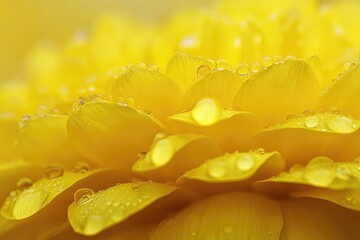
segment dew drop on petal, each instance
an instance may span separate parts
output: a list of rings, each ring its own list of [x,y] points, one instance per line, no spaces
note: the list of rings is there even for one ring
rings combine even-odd
[[[262,60],[262,64],[264,68],[266,68],[272,65],[273,61],[271,57],[264,57]]]
[[[60,165],[50,165],[45,168],[45,175],[46,175],[48,179],[54,179],[62,176],[64,172],[64,170],[62,166]]]
[[[166,164],[172,157],[174,153],[174,149],[173,145],[171,141],[167,139],[164,139],[157,141],[151,153],[151,157],[152,163],[158,166],[160,166]]]
[[[209,65],[205,64],[204,65],[200,65],[197,70],[197,77],[200,78],[204,77],[210,73],[211,73],[211,69]]]
[[[335,170],[330,167],[322,167],[320,168],[314,168],[306,169],[304,174],[304,178],[310,183],[316,186],[327,186],[331,184],[334,180],[335,176]]]
[[[226,173],[226,164],[224,162],[220,161],[221,162],[215,162],[211,163],[208,169],[208,173],[211,177],[215,178],[219,178],[223,177]]]
[[[192,110],[191,113],[194,120],[200,125],[204,126],[208,126],[213,124],[217,122],[221,114],[222,110],[222,109],[216,101],[212,99],[207,98],[201,100],[197,102],[195,106]]]
[[[310,128],[314,128],[318,126],[319,125],[319,121],[317,117],[315,116],[308,116],[310,117],[306,117],[305,122],[306,127]]]
[[[217,69],[219,70],[223,70],[228,68],[229,67],[227,62],[223,59],[219,59],[216,64]]]
[[[74,166],[73,172],[78,173],[84,173],[90,170],[90,168],[89,164],[88,164],[85,162],[78,162],[77,164],[76,162],[75,168]]]
[[[25,127],[28,122],[30,122],[31,118],[29,115],[23,115],[19,123],[19,128],[21,129]]]
[[[241,155],[239,159],[237,160],[236,165],[237,168],[242,171],[247,171],[253,168],[255,164],[254,159],[248,154],[243,154],[245,155]]]
[[[241,76],[247,76],[249,73],[249,67],[248,63],[241,63],[237,69],[237,73]]]
[[[333,164],[334,163],[331,159],[327,157],[320,156],[315,158],[314,158],[311,160],[309,162],[306,167],[307,169],[311,169],[316,168],[329,166]]]
[[[344,71],[349,71],[351,67],[351,63],[347,62],[346,62],[343,67]]]
[[[262,66],[261,65],[259,62],[254,62],[251,67],[251,71],[254,73],[259,72],[260,71]]]
[[[74,195],[74,201],[79,204],[85,204],[89,202],[93,199],[94,194],[95,194],[93,190],[88,188],[81,188],[76,191]]]
[[[20,189],[24,189],[29,187],[32,186],[33,183],[31,179],[27,177],[22,177],[24,178],[19,179],[17,183],[17,187]]]
[[[353,125],[353,121],[350,119],[346,117],[342,116],[338,116],[327,120],[327,126],[332,130],[339,133],[350,133],[354,130]]]
[[[276,64],[281,64],[283,61],[282,57],[279,55],[275,56],[273,58],[273,63]]]
[[[343,166],[340,166],[336,168],[336,174],[337,178],[342,179],[340,180],[345,180],[345,181],[350,179],[351,175],[351,173],[350,169],[347,168]]]

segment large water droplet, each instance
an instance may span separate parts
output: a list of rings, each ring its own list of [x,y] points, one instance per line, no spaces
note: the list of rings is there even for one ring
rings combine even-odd
[[[32,186],[33,183],[31,179],[27,177],[24,177],[18,180],[20,181],[17,182],[17,186],[20,190],[21,189],[29,188],[31,186]]]
[[[211,69],[209,65],[205,64],[204,65],[200,65],[197,70],[197,77],[200,78],[204,77],[210,73],[211,73]]]
[[[320,156],[315,158],[314,158],[308,162],[307,166],[306,167],[307,169],[311,169],[316,168],[329,166],[333,164],[334,163],[330,158],[322,156]]]
[[[241,155],[239,159],[237,160],[236,165],[237,168],[242,171],[247,171],[254,167],[255,163],[253,158],[248,154],[243,154],[245,155]]]
[[[237,69],[237,73],[241,76],[247,76],[249,73],[249,67],[248,63],[241,63]]]
[[[200,125],[204,126],[208,126],[213,124],[217,122],[222,113],[222,109],[216,101],[212,99],[207,98],[201,100],[196,103],[195,107],[191,111],[193,119]]]
[[[85,204],[89,202],[93,199],[94,194],[95,194],[93,190],[88,188],[82,188],[80,189],[79,189],[75,192],[74,197],[75,202],[79,204]]]
[[[45,175],[46,175],[48,179],[54,179],[62,176],[64,172],[64,170],[62,166],[60,165],[50,165],[45,168]]]
[[[318,118],[315,116],[308,116],[310,117],[306,117],[305,121],[305,125],[309,128],[314,128],[318,126],[319,122]]]
[[[160,166],[164,165],[171,160],[172,157],[174,153],[174,149],[173,145],[171,141],[167,139],[164,139],[157,141],[151,153],[151,157],[152,163],[156,165],[156,166]]]
[[[90,168],[89,164],[88,164],[85,162],[78,162],[77,164],[76,162],[75,168],[74,166],[73,172],[78,173],[84,173],[90,170]]]
[[[354,125],[353,121],[350,119],[346,117],[342,116],[334,116],[334,117],[327,119],[327,126],[332,130],[339,133],[350,133],[354,131],[353,125]]]
[[[208,169],[208,173],[211,177],[215,178],[219,178],[223,177],[226,173],[226,164],[222,161],[219,161],[211,163]]]
[[[309,168],[311,169],[306,168],[304,175],[304,178],[310,183],[316,186],[327,186],[331,184],[334,180],[335,176],[335,170],[330,167],[323,167],[319,168]]]

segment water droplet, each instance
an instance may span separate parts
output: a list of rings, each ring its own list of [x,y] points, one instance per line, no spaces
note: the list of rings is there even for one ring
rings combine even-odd
[[[149,68],[149,70],[154,71],[159,71],[161,70],[157,67],[159,66],[154,65],[151,65]]]
[[[296,115],[294,114],[290,114],[286,116],[286,120],[288,121],[294,119],[296,119]]]
[[[339,133],[350,133],[354,131],[353,125],[353,121],[350,119],[346,117],[342,116],[335,116],[331,118],[328,118],[327,121],[327,126],[332,130]]]
[[[209,65],[205,64],[204,65],[200,65],[197,70],[197,77],[200,78],[204,77],[210,73],[211,73],[211,69]]]
[[[94,194],[95,194],[93,190],[88,188],[82,188],[80,189],[79,189],[75,192],[74,197],[75,202],[79,204],[85,204],[89,202],[93,199]]]
[[[351,175],[351,173],[350,169],[349,169],[344,166],[340,166],[336,168],[336,174],[337,178],[341,179],[346,181],[350,179]]]
[[[316,186],[326,186],[330,185],[333,181],[335,177],[335,170],[330,167],[326,167],[324,166],[320,168],[306,168],[304,175],[304,178],[310,183]]]
[[[236,165],[237,168],[242,171],[247,171],[254,167],[255,163],[253,158],[248,154],[243,154],[245,155],[241,155],[239,159],[237,160]]]
[[[78,102],[79,105],[84,105],[86,102],[86,98],[84,97],[79,97],[77,102]]]
[[[75,168],[74,166],[73,172],[78,173],[84,173],[90,170],[90,168],[89,164],[88,164],[85,162],[78,162],[77,164],[76,162]]]
[[[93,235],[100,232],[106,225],[106,220],[103,216],[99,215],[90,215],[86,220],[86,222],[84,228],[84,232],[89,235]]]
[[[140,185],[137,183],[132,183],[131,185],[131,189],[135,191],[138,191],[140,189]]]
[[[254,73],[258,72],[261,70],[261,66],[262,67],[260,63],[256,62],[254,62],[251,67],[251,71]]]
[[[248,63],[241,63],[237,69],[237,73],[241,76],[247,76],[249,73],[249,67]]]
[[[233,231],[233,228],[230,226],[226,226],[223,228],[224,232],[224,233],[229,234]]]
[[[44,105],[40,105],[37,110],[37,115],[40,117],[45,117],[48,113],[48,108]]]
[[[271,57],[266,57],[262,59],[262,64],[264,68],[267,68],[272,65],[273,61]]]
[[[29,115],[23,115],[20,121],[19,126],[20,129],[24,128],[28,122],[30,122],[31,119]]]
[[[347,62],[346,62],[343,67],[344,71],[349,71],[351,68],[351,63]]]
[[[281,64],[283,61],[282,57],[279,55],[277,55],[273,57],[273,63],[276,64]]]
[[[306,118],[305,121],[305,125],[309,128],[314,128],[318,126],[319,122],[318,118],[315,116],[310,116]]]
[[[219,59],[216,64],[217,69],[219,70],[223,70],[228,68],[229,67],[227,62],[223,59]]]
[[[45,175],[46,175],[48,179],[54,179],[62,176],[64,172],[64,170],[62,166],[60,165],[50,165],[45,168]]]
[[[220,106],[216,101],[212,99],[207,98],[201,100],[196,103],[195,107],[191,111],[193,119],[200,125],[204,126],[208,126],[213,124],[217,122],[220,117],[222,112],[222,108]]]
[[[164,165],[169,162],[172,157],[174,153],[174,149],[173,145],[171,141],[167,139],[163,139],[155,143],[153,150],[152,148],[151,157],[152,163],[156,165],[156,166],[160,166]]]
[[[333,164],[334,163],[330,158],[322,156],[318,156],[320,157],[316,157],[309,161],[306,167],[307,169],[311,169],[316,168],[329,166]]]
[[[33,183],[31,179],[27,177],[24,177],[18,180],[20,181],[17,182],[17,186],[20,190],[21,189],[29,188],[31,186],[32,186]]]
[[[307,109],[301,114],[304,116],[310,116],[314,115],[314,114],[313,110],[309,109]]]
[[[139,63],[137,67],[141,69],[147,69],[147,67],[148,69],[147,64],[143,63]]]
[[[219,178],[223,177],[226,173],[226,164],[222,161],[217,161],[212,163],[211,163],[208,169],[208,173],[211,177],[215,178]]]
[[[259,148],[255,149],[254,153],[261,154],[261,155],[266,153],[265,149],[263,148]]]

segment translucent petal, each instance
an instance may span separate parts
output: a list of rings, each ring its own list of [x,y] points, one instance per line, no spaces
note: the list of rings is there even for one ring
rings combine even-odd
[[[264,196],[249,193],[233,192],[214,196],[198,201],[179,211],[179,212],[163,221],[150,236],[150,240],[165,240],[170,239],[174,240],[193,239],[201,239],[214,240],[218,239],[227,240],[233,240],[247,238],[250,236],[254,239],[279,239],[282,226],[282,218],[280,206],[274,201]]]
[[[234,99],[243,82],[244,82],[244,78],[239,75],[228,70],[218,70],[214,72],[211,72],[194,84],[189,88],[185,95],[185,106],[192,108],[196,103],[198,101],[204,98],[211,98],[215,99],[221,103],[225,108],[229,108],[233,106]]]
[[[159,201],[174,192],[177,188],[169,185],[147,182],[133,181],[135,182],[121,184],[96,193],[93,193],[84,200],[83,198],[78,199],[69,206],[68,213],[69,220],[75,232],[88,236],[95,235],[114,225],[121,223],[124,229],[150,221],[155,221],[166,212],[166,205],[163,201],[160,205]],[[172,207],[177,206],[172,202]],[[155,207],[158,206],[162,208],[161,210]]]
[[[133,171],[143,174],[153,180],[162,181],[166,181],[175,180],[185,172],[190,169],[199,165],[209,158],[220,155],[222,152],[215,141],[210,138],[193,134],[184,134],[180,135],[172,135],[155,140],[150,150],[133,165]]]
[[[179,111],[181,109],[182,93],[180,89],[174,81],[157,70],[151,70],[145,67],[130,67],[129,70],[122,75],[118,77],[114,83],[112,91],[112,96],[121,97],[125,99],[132,98],[135,100],[135,104],[154,113],[157,118],[163,119],[172,114]]]
[[[48,165],[50,161],[58,163],[65,166],[71,166],[82,157],[81,156],[71,143],[67,131],[67,125],[68,117],[59,115],[59,116],[48,115],[41,117],[39,117],[26,123],[19,133],[16,146],[19,153],[24,159],[35,164],[42,166]]]
[[[18,122],[14,114],[8,113],[10,114],[0,114],[0,162],[5,159],[8,160],[15,159],[17,154],[16,154],[15,150],[14,145],[18,132],[19,129]]]
[[[203,105],[199,104],[193,110],[173,115],[168,118],[168,122],[174,131],[180,133],[186,133],[190,132],[203,135],[210,136],[216,140],[224,151],[234,151],[237,149],[246,149],[245,145],[248,143],[247,141],[250,135],[259,129],[258,119],[252,113],[239,111],[222,109],[216,102],[212,105],[207,102]],[[206,99],[206,101],[213,101],[210,99]]]
[[[310,66],[306,61],[300,60],[294,60],[290,59],[281,64],[275,64],[249,78],[242,86],[238,92],[234,104],[242,110],[252,112],[261,118],[263,123],[276,122],[280,119],[283,119],[288,113],[298,113],[312,106],[320,90],[318,79]]]
[[[329,113],[318,113],[314,114],[309,111],[298,117],[288,117],[288,121],[265,129],[256,134],[251,141],[251,147],[262,147],[268,151],[278,150],[287,161],[287,166],[289,167],[297,163],[305,164],[314,157],[323,155],[331,158],[335,161],[350,161],[360,154],[360,150],[356,144],[360,136],[359,128],[360,121],[349,116],[344,116],[339,114]]]
[[[81,153],[88,158],[103,166],[110,166],[130,170],[132,164],[136,161],[138,153],[147,151],[151,144],[154,135],[162,130],[158,122],[146,114],[130,107],[108,102],[95,102],[85,104],[69,116],[68,125],[68,130],[70,138]]]
[[[241,189],[248,188],[256,180],[267,178],[276,174],[283,170],[285,165],[285,161],[278,152],[265,153],[263,149],[258,149],[251,152],[241,153],[236,152],[231,154],[228,153],[224,155],[207,161],[200,166],[187,172],[177,180],[177,184],[191,189],[195,189],[198,192],[212,193],[222,191],[230,191],[236,189]]]
[[[291,199],[281,201],[283,216],[283,227],[280,240],[292,240],[315,239],[323,240],[352,239],[358,239],[358,226],[360,222],[360,214],[356,212],[343,209],[325,201],[311,199],[289,200]]]
[[[360,88],[360,84],[358,80],[360,77],[360,65],[358,64],[354,66],[348,71],[344,73],[341,77],[331,84],[323,93],[318,102],[317,107],[318,109],[329,110],[334,110],[339,111],[345,114],[350,114],[356,117],[360,117],[360,111],[353,105],[360,100],[359,96]]]
[[[207,60],[200,57],[193,56],[187,55],[183,53],[177,53],[170,59],[167,65],[166,70],[166,75],[174,79],[176,83],[180,86],[183,91],[187,90],[198,78],[198,70],[201,66],[205,66],[205,68],[210,70],[215,67],[213,63]]]

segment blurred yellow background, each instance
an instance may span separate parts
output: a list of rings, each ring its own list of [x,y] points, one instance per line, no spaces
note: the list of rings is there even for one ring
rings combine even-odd
[[[206,7],[213,4],[218,0],[0,0],[0,82],[12,80],[23,76],[23,70],[24,60],[27,54],[32,47],[41,41],[50,40],[60,44],[71,37],[75,33],[79,31],[88,32],[95,19],[101,14],[105,12],[120,14],[137,20],[147,24],[161,23],[171,14],[177,11],[196,6],[202,7]]]

